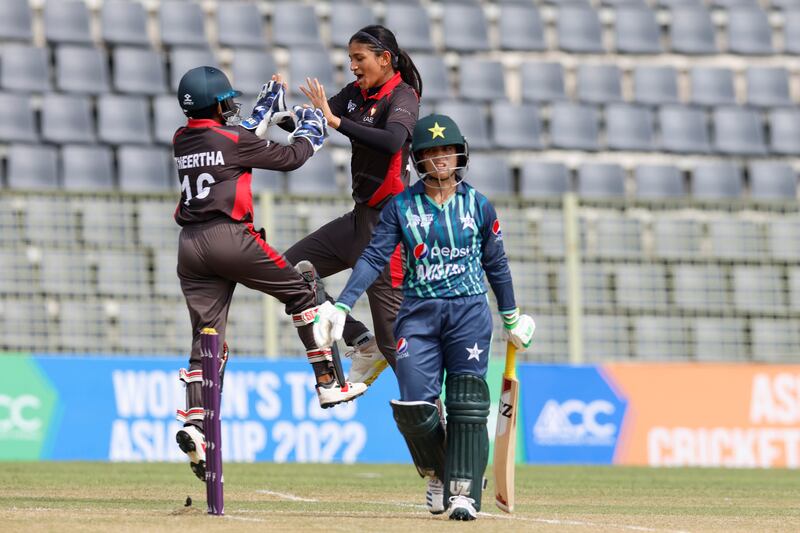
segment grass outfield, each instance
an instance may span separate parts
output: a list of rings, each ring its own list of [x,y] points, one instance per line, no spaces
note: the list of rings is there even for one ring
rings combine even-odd
[[[171,531],[175,532],[238,531],[340,531],[344,532],[399,531],[410,533],[444,530],[507,531],[693,531],[800,531],[800,472],[768,470],[668,469],[584,467],[519,467],[517,471],[517,511],[511,516],[494,508],[491,483],[484,495],[484,511],[475,523],[456,523],[428,514],[424,507],[424,485],[410,465],[364,465],[226,464],[226,517],[220,518],[205,515],[204,487],[183,464],[29,463],[0,463],[0,531]],[[194,500],[191,507],[183,506],[188,495]]]

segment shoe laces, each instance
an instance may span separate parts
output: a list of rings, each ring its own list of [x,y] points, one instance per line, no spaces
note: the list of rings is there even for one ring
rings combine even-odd
[[[449,497],[449,503],[452,504],[459,500],[465,501],[472,505],[475,503],[475,499],[462,495],[455,495]]]

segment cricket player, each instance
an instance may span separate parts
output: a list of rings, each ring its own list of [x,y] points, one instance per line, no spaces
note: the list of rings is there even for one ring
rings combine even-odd
[[[463,181],[469,154],[468,145],[455,122],[446,116],[434,114],[419,120],[412,135],[412,162],[421,180],[394,198],[383,210],[371,242],[361,256],[336,304],[321,304],[314,327],[316,342],[323,347],[342,337],[344,320],[357,299],[379,274],[399,241],[408,249],[403,290],[405,296],[394,327],[396,342],[396,371],[401,399],[390,402],[397,425],[405,438],[419,474],[428,478],[427,505],[433,515],[447,511],[450,520],[474,520],[480,508],[483,473],[487,465],[489,444],[487,426],[490,401],[486,380],[493,323],[484,282],[484,273],[496,297],[508,339],[520,350],[529,347],[535,327],[532,317],[520,313],[515,302],[511,276],[495,209],[481,193]],[[447,415],[447,439],[435,402],[440,395],[445,371],[445,404]]]
[[[323,86],[315,78],[301,89],[313,106],[322,110],[328,124],[350,139],[352,146],[351,160],[353,209],[304,238],[286,251],[286,257],[293,262],[306,258],[313,263],[322,278],[352,267],[369,242],[382,210],[392,197],[404,190],[409,180],[407,165],[411,136],[418,117],[422,86],[421,77],[409,55],[400,48],[393,33],[382,25],[370,25],[352,35],[349,44],[350,69],[356,79],[328,100]],[[388,364],[394,365],[395,343],[392,330],[402,298],[401,284],[403,279],[401,249],[397,246],[389,263],[367,290],[375,333],[374,337],[363,324],[349,317],[344,332],[344,341],[353,348],[349,380],[371,384]]]
[[[188,371],[180,370],[180,378],[186,385],[186,410],[178,410],[178,418],[186,425],[175,435],[179,446],[189,456],[192,469],[202,481],[205,469],[205,445],[202,431],[203,413],[201,390],[202,380],[200,334],[204,328],[214,328],[224,341],[228,311],[237,282],[275,297],[285,305],[286,313],[291,315],[317,379],[316,389],[322,408],[353,400],[367,389],[363,383],[338,383],[333,377],[331,348],[315,345],[311,324],[318,308],[315,291],[285,258],[265,241],[263,231],[254,228],[251,183],[252,167],[286,171],[298,168],[323,146],[326,129],[325,119],[319,110],[296,106],[292,114],[295,126],[289,138],[291,144],[268,143],[253,132],[279,115],[283,118],[290,114],[285,108],[282,82],[277,76],[263,87],[252,116],[238,125],[238,105],[234,99],[242,94],[233,89],[223,72],[213,67],[204,66],[189,70],[181,79],[178,90],[178,102],[188,118],[187,124],[176,131],[172,142],[182,195],[173,217],[182,228],[179,239],[177,272],[191,318],[193,339]]]

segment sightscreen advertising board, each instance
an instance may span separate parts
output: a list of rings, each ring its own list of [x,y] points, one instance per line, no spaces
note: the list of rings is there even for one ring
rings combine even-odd
[[[175,409],[185,407],[185,391],[177,372],[185,363],[183,358],[14,354],[2,353],[0,357],[0,460],[186,461],[175,442],[175,433],[181,424],[175,420]],[[261,358],[233,358],[226,369],[222,402],[222,445],[224,461],[248,462],[261,461],[281,462],[410,463],[410,455],[394,421],[388,400],[398,398],[398,389],[393,373],[388,369],[359,400],[324,411],[319,406],[314,387],[314,375],[309,363],[299,359],[269,360]],[[499,358],[490,362],[489,380],[493,396],[489,425],[490,438],[494,435],[502,362]],[[520,439],[518,461],[525,461]]]
[[[600,366],[523,365],[519,370],[524,404],[524,437],[528,462],[551,464],[576,463],[662,466],[747,467],[769,468],[780,467],[797,468],[800,464],[800,366],[716,364],[609,364]]]

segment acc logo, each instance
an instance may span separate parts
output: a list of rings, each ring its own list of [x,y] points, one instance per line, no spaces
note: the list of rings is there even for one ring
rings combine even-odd
[[[193,99],[189,93],[185,93],[183,99],[183,104],[189,106],[195,105],[194,104]]]
[[[540,445],[576,445],[609,446],[614,444],[616,439],[617,425],[608,420],[615,414],[615,407],[611,402],[599,399],[587,402],[577,399],[569,399],[561,403],[551,398],[544,405],[533,427],[534,440]]]
[[[396,357],[401,358],[407,356],[408,349],[408,345],[407,340],[403,337],[398,339],[396,347]]]
[[[348,113],[352,113],[357,107],[357,105],[351,100],[349,100],[347,106],[347,111]]]
[[[42,427],[42,420],[34,415],[35,411],[41,408],[41,400],[36,396],[27,394],[16,397],[12,397],[5,395],[0,395],[0,434],[16,431],[28,434],[38,432]]]
[[[418,260],[425,259],[428,255],[428,248],[425,243],[421,243],[416,245],[413,251],[414,257]]]

